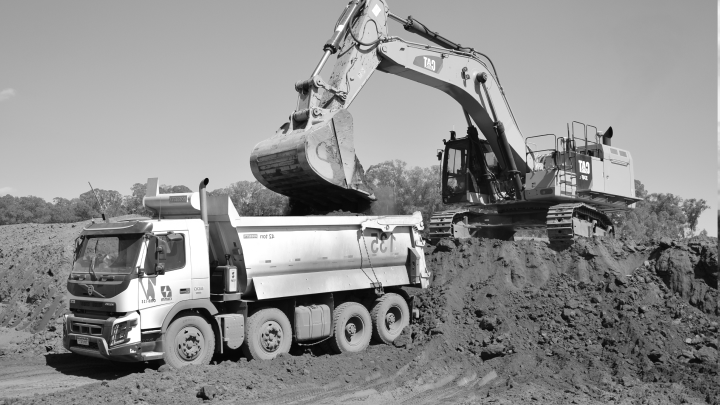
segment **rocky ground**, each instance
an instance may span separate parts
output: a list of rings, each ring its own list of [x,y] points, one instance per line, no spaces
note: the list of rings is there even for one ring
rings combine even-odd
[[[269,362],[247,361],[237,353],[215,357],[213,365],[176,370],[154,364],[117,364],[79,357],[62,352],[58,320],[65,311],[64,284],[70,269],[72,243],[83,225],[29,225],[0,226],[0,399],[0,403],[138,403],[167,404],[211,402],[224,403],[488,403],[613,404],[720,403],[719,345],[720,297],[718,290],[717,239],[660,240],[641,245],[625,240],[584,240],[564,252],[555,252],[539,241],[502,242],[493,240],[445,241],[427,249],[426,261],[433,272],[433,286],[426,291],[412,290],[422,315],[393,346],[375,345],[357,355],[328,355],[322,347],[294,348],[291,354]]]

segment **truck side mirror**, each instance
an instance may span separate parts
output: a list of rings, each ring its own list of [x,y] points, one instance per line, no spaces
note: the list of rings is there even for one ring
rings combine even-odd
[[[165,265],[167,246],[167,242],[164,241],[153,235],[148,237],[148,244],[144,266],[145,275],[161,275],[165,273]]]
[[[169,244],[166,240],[158,238],[157,241],[157,246],[155,252],[156,258],[156,262],[155,269],[157,274],[161,275],[165,273],[165,265],[167,257],[167,253],[171,252]]]

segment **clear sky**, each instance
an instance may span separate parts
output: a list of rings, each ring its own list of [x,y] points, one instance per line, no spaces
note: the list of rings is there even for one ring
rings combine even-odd
[[[210,177],[210,190],[241,180],[253,180],[248,161],[254,144],[272,135],[294,109],[296,99],[293,84],[311,73],[346,1],[120,1],[4,1],[0,1],[0,194],[74,198],[87,190],[87,181],[100,188],[129,193],[132,184],[157,176],[165,184],[183,184],[195,189],[201,178]],[[672,193],[687,198],[704,198],[713,208],[701,218],[700,227],[716,235],[717,142],[715,138],[717,102],[717,2],[712,0],[674,1],[649,0],[457,1],[388,0],[391,11],[403,17],[410,15],[449,38],[488,54],[494,61],[515,116],[525,136],[551,132],[564,135],[567,121],[578,120],[601,128],[614,127],[613,145],[632,151],[636,174],[650,192]],[[350,108],[354,118],[357,155],[365,167],[394,158],[423,168],[436,163],[435,152],[454,125],[461,132],[465,125],[460,107],[443,92],[377,71]],[[412,40],[423,41],[390,21],[389,33]]]

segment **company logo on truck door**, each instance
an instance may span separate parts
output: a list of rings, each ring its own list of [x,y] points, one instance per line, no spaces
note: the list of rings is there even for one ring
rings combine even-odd
[[[155,282],[156,278],[147,278],[142,281],[141,280],[140,285],[144,293],[145,299],[141,299],[141,304],[150,304],[156,302],[155,295]]]
[[[161,300],[162,301],[171,301],[172,299],[172,291],[170,287],[171,286],[161,286],[161,293],[163,297]]]
[[[425,56],[417,56],[414,60],[413,64],[438,74],[441,70],[443,65],[443,59],[440,57],[427,55]]]

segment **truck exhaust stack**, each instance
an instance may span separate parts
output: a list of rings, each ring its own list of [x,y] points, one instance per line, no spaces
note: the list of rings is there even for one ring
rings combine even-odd
[[[204,180],[200,182],[199,188],[200,206],[200,210],[201,218],[205,226],[206,236],[209,241],[209,226],[207,208],[207,198],[206,187],[209,182],[209,178],[205,178]]]

